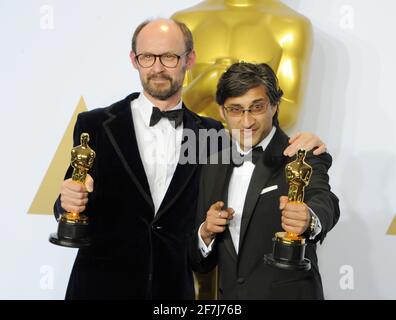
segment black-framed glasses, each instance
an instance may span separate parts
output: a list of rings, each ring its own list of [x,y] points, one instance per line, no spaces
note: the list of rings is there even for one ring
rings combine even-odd
[[[222,107],[226,110],[227,114],[233,117],[239,117],[243,116],[245,112],[250,112],[253,116],[255,115],[259,115],[265,113],[270,105],[270,103],[264,103],[259,102],[261,103],[256,103],[247,108],[246,109],[242,107],[237,105],[236,106],[230,105],[232,106],[224,106]]]
[[[166,53],[158,55],[157,55],[150,53],[144,53],[137,55],[136,56],[136,60],[139,65],[144,68],[148,68],[153,66],[158,58],[159,58],[160,63],[164,66],[168,68],[175,68],[178,64],[180,60],[181,57],[189,52],[187,51],[180,55],[179,55],[172,53]]]

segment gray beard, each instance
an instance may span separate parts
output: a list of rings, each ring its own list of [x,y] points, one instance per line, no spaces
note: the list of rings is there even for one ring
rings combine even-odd
[[[159,100],[164,101],[168,99],[178,92],[182,85],[176,82],[174,82],[170,79],[167,80],[171,83],[169,88],[159,89],[151,85],[150,84],[150,80],[147,80],[149,81],[143,83],[143,87],[148,94],[154,98],[158,99]]]

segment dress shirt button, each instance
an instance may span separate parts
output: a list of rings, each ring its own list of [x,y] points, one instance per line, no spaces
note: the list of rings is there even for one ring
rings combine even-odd
[[[242,284],[246,281],[245,280],[242,276],[241,278],[238,278],[237,281],[238,284]]]

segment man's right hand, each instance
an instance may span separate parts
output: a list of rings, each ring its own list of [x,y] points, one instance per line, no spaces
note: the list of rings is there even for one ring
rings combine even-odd
[[[60,199],[62,208],[68,212],[73,212],[80,213],[84,211],[88,202],[88,193],[93,191],[94,180],[88,173],[84,184],[80,184],[75,182],[71,178],[63,181],[61,187],[61,195]]]
[[[212,240],[217,233],[221,233],[225,231],[225,229],[228,224],[229,220],[233,219],[234,211],[232,208],[223,209],[224,204],[222,201],[218,201],[211,206],[207,212],[206,219],[202,226],[200,230],[200,235],[205,244],[209,245]]]

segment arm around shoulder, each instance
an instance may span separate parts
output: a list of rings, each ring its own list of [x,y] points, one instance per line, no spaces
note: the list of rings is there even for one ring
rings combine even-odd
[[[322,229],[320,233],[315,237],[314,242],[320,241],[322,243],[328,232],[335,226],[339,219],[340,213],[338,197],[333,193],[329,182],[330,178],[329,179],[328,171],[332,163],[332,159],[331,155],[327,153],[324,153],[318,156],[314,156],[310,155],[306,160],[307,163],[312,166],[312,176],[310,182],[305,191],[305,202],[312,210],[318,218]]]

